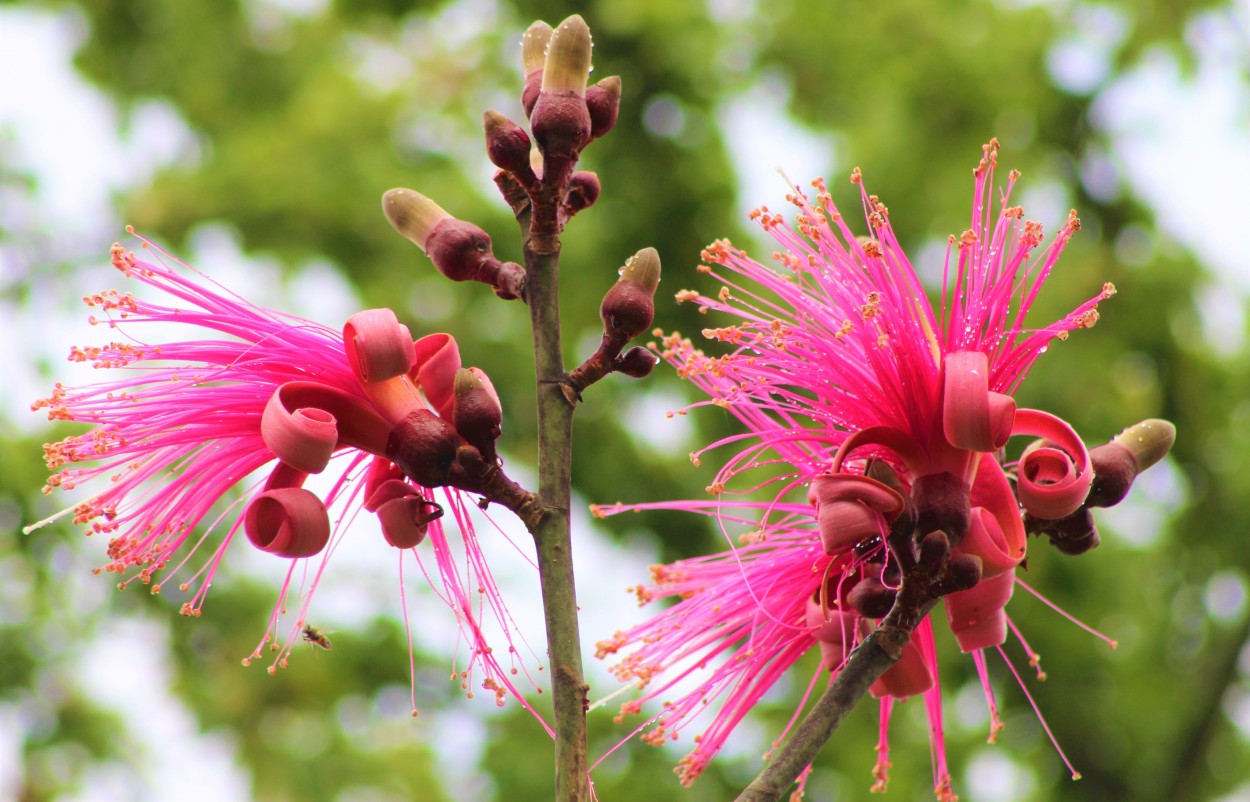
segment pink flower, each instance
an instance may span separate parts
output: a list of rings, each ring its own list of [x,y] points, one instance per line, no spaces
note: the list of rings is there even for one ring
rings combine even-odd
[[[93,495],[29,531],[71,512],[74,522],[109,537],[107,571],[123,575],[121,589],[137,579],[157,593],[211,542],[211,553],[179,586],[194,593],[181,612],[198,617],[216,572],[240,529],[252,546],[289,562],[285,582],[263,638],[245,665],[268,643],[281,644],[270,672],[283,665],[304,628],[313,593],[334,549],[346,546],[349,526],[362,509],[377,514],[385,540],[399,551],[400,568],[410,556],[454,613],[471,651],[469,666],[455,677],[467,691],[478,673],[500,703],[509,692],[521,699],[511,680],[520,658],[511,641],[510,622],[469,515],[470,499],[454,487],[461,448],[493,460],[501,408],[488,379],[477,369],[462,370],[455,340],[443,333],[415,341],[389,308],[353,314],[341,332],[301,318],[254,306],[143,241],[157,259],[148,263],[114,244],[111,263],[138,287],[133,292],[112,290],[83,298],[96,312],[89,320],[121,335],[106,345],[72,349],[70,359],[107,372],[108,378],[80,389],[56,385],[51,396],[31,406],[47,410],[48,419],[88,423],[92,429],[44,447],[51,475],[44,492],[92,487]],[[506,659],[493,650],[482,627],[487,620],[509,640]],[[462,548],[444,531],[444,510],[456,521]],[[191,338],[165,341],[174,325],[189,327]],[[328,477],[317,493],[302,486],[315,473]],[[427,540],[435,563],[428,569],[418,548]],[[282,620],[292,593],[297,594],[294,620]],[[243,489],[245,502],[228,499],[235,487]]]
[[[1069,425],[1045,412],[1017,409],[1012,397],[1030,367],[1052,342],[1098,321],[1097,303],[1115,293],[1111,284],[1060,320],[1041,327],[1024,323],[1038,292],[1079,223],[1073,212],[1045,247],[1042,229],[1008,201],[1018,175],[1013,170],[995,205],[991,194],[998,143],[991,141],[977,167],[970,227],[949,242],[940,301],[934,306],[893,233],[886,206],[863,189],[858,169],[850,178],[860,188],[868,236],[856,236],[819,180],[814,203],[797,189],[788,199],[799,209],[794,226],[764,208],[751,215],[781,246],[769,268],[722,240],[705,249],[701,270],[723,283],[714,296],[683,289],[676,297],[734,319],[702,334],[731,347],[726,355],[708,356],[675,333],[655,348],[709,398],[692,406],[716,405],[741,420],[746,430],[691,455],[696,466],[710,447],[736,446],[708,489],[712,499],[597,507],[599,515],[646,509],[680,509],[716,516],[731,546],[726,552],[653,567],[651,582],[635,589],[641,604],[672,596],[681,600],[646,621],[599,644],[598,656],[624,654],[612,669],[621,680],[638,682],[646,694],[624,706],[623,715],[675,691],[643,740],[674,738],[716,700],[720,706],[678,769],[684,784],[694,781],[756,701],[811,647],[820,647],[823,669],[814,677],[803,700],[840,669],[848,653],[892,605],[901,570],[882,542],[892,533],[944,531],[971,572],[980,564],[979,584],[946,598],[947,620],[964,651],[973,652],[984,679],[982,649],[1003,644],[1009,625],[1003,610],[1026,552],[1023,510],[1051,528],[1082,514],[1092,477],[1090,455]],[[885,734],[891,705],[898,699],[922,694],[933,732],[934,782],[939,799],[952,799],[943,742],[933,622],[926,617],[897,664],[871,688],[883,702],[878,785],[883,787],[888,758]],[[1015,465],[1001,465],[1001,449],[1011,435],[1046,437]]]

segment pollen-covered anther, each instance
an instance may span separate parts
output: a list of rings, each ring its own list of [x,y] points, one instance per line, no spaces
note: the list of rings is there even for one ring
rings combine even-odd
[[[1079,315],[1075,320],[1078,327],[1083,328],[1091,328],[1100,320],[1100,315],[1096,308],[1091,308]]]

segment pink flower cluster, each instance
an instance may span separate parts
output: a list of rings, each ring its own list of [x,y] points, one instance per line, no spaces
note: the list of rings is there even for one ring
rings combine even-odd
[[[691,406],[719,406],[741,421],[745,430],[691,455],[696,465],[711,447],[736,449],[716,474],[706,500],[598,506],[600,516],[645,509],[687,510],[716,517],[731,546],[726,552],[653,567],[651,581],[634,589],[641,603],[679,599],[644,622],[599,644],[598,657],[616,656],[613,672],[645,689],[621,714],[639,713],[647,700],[666,700],[643,739],[653,743],[676,737],[713,704],[719,705],[677,770],[686,785],[699,775],[752,706],[812,647],[820,648],[822,669],[808,686],[808,694],[837,674],[850,651],[891,608],[901,575],[885,543],[891,532],[945,532],[970,571],[980,566],[980,582],[945,598],[946,620],[962,650],[973,654],[989,695],[982,650],[1003,644],[1010,626],[1004,611],[1026,550],[1025,514],[1045,523],[1082,517],[1093,474],[1090,455],[1070,425],[1042,411],[1018,409],[1012,396],[1032,364],[1054,342],[1098,321],[1097,304],[1116,292],[1110,284],[1061,319],[1040,327],[1025,318],[1079,222],[1073,212],[1045,247],[1042,227],[1008,202],[1018,174],[1013,171],[995,203],[993,185],[998,143],[983,147],[968,229],[949,240],[941,296],[933,305],[892,230],[887,206],[864,189],[857,169],[850,178],[860,189],[867,235],[854,233],[819,180],[814,202],[797,189],[788,198],[798,209],[795,225],[764,208],[751,215],[780,245],[772,268],[721,240],[706,248],[700,269],[723,285],[714,295],[683,289],[676,298],[734,319],[702,333],[730,350],[709,356],[675,333],[655,346],[661,356],[709,397]],[[885,734],[893,701],[922,695],[933,733],[934,784],[939,799],[953,799],[943,743],[934,624],[926,617],[908,644],[902,659],[872,686],[883,716],[877,789],[883,788],[889,759]],[[1015,463],[1005,463],[1002,448],[1013,435],[1044,437]]]
[[[107,571],[123,575],[122,589],[137,579],[156,593],[209,543],[212,552],[179,587],[194,594],[181,607],[185,615],[199,616],[216,572],[240,529],[253,547],[289,561],[285,582],[263,638],[245,665],[267,645],[277,653],[269,672],[282,665],[307,624],[308,606],[331,554],[345,543],[361,509],[377,515],[385,541],[398,550],[401,578],[405,558],[412,558],[456,617],[471,652],[468,666],[455,677],[468,692],[477,680],[501,702],[508,693],[522,699],[511,678],[523,669],[511,635],[513,629],[471,520],[467,495],[451,487],[434,488],[466,443],[492,461],[501,418],[500,402],[482,371],[462,368],[456,341],[448,334],[433,334],[415,341],[389,308],[353,314],[341,331],[253,305],[144,242],[156,258],[148,263],[115,244],[111,263],[138,287],[133,292],[112,290],[83,298],[95,311],[89,322],[106,326],[120,338],[105,345],[71,349],[70,361],[86,363],[112,377],[79,389],[56,384],[51,396],[32,404],[54,420],[89,424],[90,430],[44,446],[51,475],[44,492],[91,488],[92,495],[64,511],[91,533],[109,536]],[[507,657],[490,646],[484,623],[507,639]],[[450,537],[444,526],[444,511],[450,511],[461,537]],[[189,339],[166,340],[173,325],[187,327]],[[428,541],[435,563],[427,568],[417,547]],[[311,475],[326,476],[317,493],[303,487]],[[297,612],[291,622],[281,618],[294,593]],[[433,476],[426,485],[410,478],[411,473]]]

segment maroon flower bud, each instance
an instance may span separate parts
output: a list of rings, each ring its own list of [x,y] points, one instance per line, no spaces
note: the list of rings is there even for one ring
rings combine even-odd
[[[572,15],[560,24],[553,33],[547,47],[541,90],[530,115],[532,131],[547,164],[547,171],[551,171],[553,161],[575,162],[580,151],[590,141],[591,121],[585,98],[586,84],[590,69],[591,41],[589,28],[579,15]]]
[[[594,172],[584,171],[573,172],[563,203],[563,208],[566,215],[570,217],[580,211],[593,205],[601,194],[601,187],[598,177]]]
[[[912,484],[912,500],[917,513],[917,531],[923,534],[938,530],[946,533],[952,547],[960,543],[970,527],[971,513],[969,500],[970,488],[959,478],[948,472],[920,476]]]
[[[1052,545],[1062,553],[1072,556],[1082,554],[1098,546],[1100,541],[1093,518],[1088,509],[1082,509],[1062,519],[1056,520],[1040,519],[1026,513],[1024,520],[1025,529],[1031,534],[1046,534]]]
[[[542,91],[531,115],[531,129],[547,166],[560,161],[575,162],[580,152],[590,140],[590,117],[584,100],[580,95],[570,92],[562,93]],[[546,167],[544,173],[548,172],[551,167]]]
[[[456,432],[488,459],[495,455],[495,442],[501,433],[502,409],[499,399],[489,379],[478,367],[459,370],[455,378],[453,420]]]
[[[586,88],[585,98],[591,121],[591,139],[600,138],[612,130],[617,120],[621,95],[621,80],[619,76],[610,76]]]
[[[1161,460],[1169,451],[1175,440],[1175,426],[1166,420],[1149,419],[1128,428],[1109,443],[1091,450],[1090,457],[1094,473],[1094,479],[1084,504],[1089,507],[1108,507],[1119,503],[1127,494],[1136,476]]]
[[[547,47],[554,32],[551,26],[545,22],[540,20],[532,23],[523,36],[522,45],[522,65],[525,76],[525,84],[522,94],[522,103],[527,119],[530,115],[540,92],[544,71]]]
[[[861,615],[870,618],[879,619],[885,617],[889,612],[895,601],[896,591],[887,587],[874,577],[866,577],[854,585],[846,597],[847,604]]]
[[[934,584],[933,589],[938,596],[968,590],[974,587],[981,581],[982,573],[982,563],[980,558],[974,555],[956,554],[951,557],[941,578]]]
[[[654,294],[660,279],[660,262],[657,251],[653,248],[644,248],[628,260],[620,272],[620,277],[604,298],[601,305],[601,315],[605,328],[605,333],[622,345],[648,330],[653,320],[654,308]]]
[[[1113,442],[1091,449],[1089,453],[1094,476],[1090,489],[1085,501],[1086,507],[1109,507],[1119,503],[1126,497],[1137,474],[1137,469],[1131,451]]]
[[[393,429],[388,438],[385,455],[400,468],[407,476],[418,484],[428,488],[448,485],[458,449],[462,441],[452,424],[428,410],[422,409],[410,414]]]
[[[528,134],[518,125],[499,112],[489,110],[484,113],[483,123],[488,156],[493,164],[502,169],[517,175],[527,183],[535,180],[530,164],[531,141]]]
[[[921,540],[919,546],[919,556],[918,561],[921,566],[931,570],[937,570],[946,564],[951,552],[951,543],[946,533],[940,529],[928,532]]]
[[[616,371],[634,378],[643,378],[650,374],[658,361],[658,357],[645,347],[636,345],[617,358],[614,367]]]

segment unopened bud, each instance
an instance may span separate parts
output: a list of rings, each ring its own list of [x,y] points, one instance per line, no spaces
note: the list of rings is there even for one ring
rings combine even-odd
[[[934,590],[939,596],[974,588],[982,579],[982,562],[980,558],[974,555],[962,554],[953,554],[950,559],[942,576],[934,585]]]
[[[620,272],[620,279],[624,281],[632,281],[641,285],[652,293],[655,292],[661,279],[661,265],[658,251],[652,246],[641,250],[627,260]]]
[[[654,309],[654,293],[660,277],[660,265],[658,253],[654,248],[645,248],[627,261],[626,265],[621,269],[620,278],[606,294],[601,305],[601,315],[605,328],[605,332],[622,344],[647,331],[653,319]]]
[[[598,177],[594,172],[584,171],[573,172],[570,180],[569,187],[565,195],[563,205],[566,214],[570,216],[594,204],[601,192],[601,187]]]
[[[496,111],[489,110],[484,113],[483,123],[488,156],[493,164],[508,172],[530,174],[530,158],[531,144],[529,136],[522,128],[502,114]]]
[[[1107,507],[1115,505],[1125,498],[1136,476],[1162,459],[1169,451],[1175,440],[1175,426],[1168,421],[1151,418],[1128,428],[1109,443],[1090,450],[1090,460],[1095,475],[1084,505],[1091,507]]]
[[[532,23],[525,33],[522,40],[522,65],[525,78],[525,84],[522,95],[522,104],[527,117],[531,114],[541,88],[545,64],[547,46],[554,32],[549,24],[541,20]]]
[[[585,93],[585,98],[591,121],[591,138],[599,138],[610,132],[615,125],[618,117],[621,95],[621,80],[619,76],[610,76],[588,87]]]
[[[397,188],[386,191],[382,199],[382,205],[385,216],[394,228],[424,251],[427,251],[427,242],[433,230],[442,222],[454,218],[433,201],[420,193],[410,189]]]
[[[437,227],[428,237],[425,251],[438,270],[453,281],[475,280],[490,283],[488,275],[499,264],[493,253],[490,237],[480,227],[468,222],[450,218]]]
[[[574,163],[582,148],[589,142],[591,135],[591,120],[584,96],[590,67],[591,40],[589,30],[580,16],[573,15],[560,24],[553,34],[548,47],[540,93],[531,112],[531,130],[549,166],[554,162]]]
[[[591,66],[592,41],[589,28],[581,16],[574,14],[563,21],[553,32],[547,45],[541,90],[546,93],[553,92],[558,93],[573,92],[580,98],[584,95]]]
[[[876,577],[866,577],[854,585],[848,594],[846,600],[848,605],[863,616],[876,619],[884,618],[889,612],[894,603],[897,594],[894,590],[887,588]]]
[[[1053,520],[1040,519],[1028,514],[1024,516],[1025,530],[1031,534],[1045,534],[1053,545],[1063,554],[1079,555],[1099,546],[1100,540],[1094,520],[1088,509],[1081,509],[1063,519]]]
[[[643,378],[650,374],[658,362],[658,357],[645,347],[641,346],[635,346],[627,351],[618,358],[615,364],[615,369],[619,372],[634,378]]]
[[[502,410],[499,398],[486,374],[477,367],[458,370],[454,385],[454,398],[453,420],[456,431],[487,458],[495,453],[495,442],[501,433]]]
[[[1175,441],[1176,431],[1175,427],[1171,422],[1160,419],[1148,419],[1128,428],[1111,441],[1125,448],[1133,455],[1138,473],[1143,472],[1161,460],[1170,450]]]

